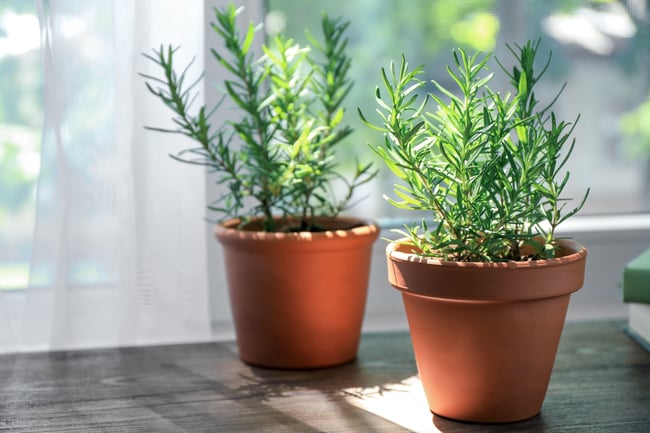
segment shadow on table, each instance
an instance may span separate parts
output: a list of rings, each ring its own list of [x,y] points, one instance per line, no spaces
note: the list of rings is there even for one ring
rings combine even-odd
[[[245,383],[236,390],[240,395],[264,399],[286,396],[289,392],[311,390],[327,393],[344,393],[344,389],[365,389],[376,388],[381,391],[385,385],[400,383],[410,377],[417,375],[417,371],[408,334],[402,333],[391,333],[387,334],[365,334],[362,339],[357,359],[341,366],[310,370],[293,370],[271,369],[249,366],[249,371],[239,374]]]
[[[327,419],[320,419],[316,431],[329,431],[333,430],[385,432],[416,431],[420,432],[435,431],[417,373],[410,339],[407,333],[364,334],[357,359],[350,363],[336,367],[312,370],[276,370],[250,366],[239,375],[243,384],[232,392],[243,398],[252,399],[265,406],[291,417],[304,428],[313,420],[314,414],[323,413],[333,414],[331,430],[327,428]]]

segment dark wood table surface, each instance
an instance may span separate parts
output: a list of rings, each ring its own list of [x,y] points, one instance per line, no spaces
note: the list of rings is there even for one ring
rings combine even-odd
[[[502,425],[488,425],[461,423],[434,416],[428,411],[415,366],[408,333],[379,333],[363,335],[358,361],[339,367],[314,371],[277,371],[251,367],[239,362],[234,342],[12,355],[0,356],[0,430],[23,432],[304,432],[606,432],[650,433],[650,355],[622,333],[623,322],[568,323],[564,331],[551,382],[541,414],[527,421]]]

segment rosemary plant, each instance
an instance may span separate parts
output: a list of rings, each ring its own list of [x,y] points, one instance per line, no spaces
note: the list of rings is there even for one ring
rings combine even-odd
[[[206,167],[216,175],[216,181],[226,187],[226,192],[209,208],[222,214],[224,219],[241,218],[244,223],[255,217],[261,217],[265,231],[297,230],[318,231],[316,216],[335,216],[348,206],[354,190],[375,176],[370,164],[357,164],[351,181],[342,176],[334,159],[334,150],[353,130],[342,123],[344,110],[341,104],[353,85],[348,76],[350,60],[346,53],[347,41],[345,34],[349,22],[323,15],[322,24],[323,39],[321,43],[308,33],[311,46],[302,46],[281,33],[262,45],[262,55],[256,56],[252,49],[255,36],[261,27],[250,23],[243,35],[237,29],[237,18],[243,10],[230,3],[222,9],[214,9],[215,19],[211,26],[223,43],[222,48],[210,50],[229,75],[223,79],[224,99],[212,109],[202,106],[192,113],[192,104],[198,93],[196,87],[201,79],[188,83],[186,76],[189,66],[177,73],[174,56],[178,48],[162,46],[146,57],[161,68],[162,77],[145,75],[147,89],[173,111],[176,129],[148,128],[157,131],[183,134],[193,139],[198,145],[171,156],[179,161]],[[227,100],[242,112],[239,119],[217,125],[210,124],[211,115]],[[348,189],[343,198],[336,197],[333,185],[341,180]]]
[[[576,140],[569,140],[576,124],[558,120],[551,108],[562,91],[545,107],[541,107],[533,89],[550,64],[551,54],[540,73],[533,70],[540,40],[514,47],[507,46],[517,61],[511,72],[498,63],[514,89],[513,93],[500,94],[491,90],[488,84],[494,74],[487,72],[489,55],[469,55],[461,49],[453,50],[455,68],[448,67],[447,71],[457,87],[454,92],[433,81],[440,94],[420,95],[426,83],[418,77],[426,72],[423,65],[410,71],[403,56],[398,68],[392,62],[388,71],[381,68],[386,97],[377,86],[376,97],[381,124],[373,124],[358,110],[365,124],[383,133],[384,143],[370,146],[402,182],[395,185],[395,198],[386,198],[398,208],[430,212],[434,223],[430,225],[425,218],[420,224],[407,225],[405,230],[399,231],[418,254],[454,261],[487,261],[532,260],[554,257],[557,249],[556,227],[583,207],[589,190],[576,208],[565,209],[567,201],[562,195],[570,176],[563,168],[572,152]]]

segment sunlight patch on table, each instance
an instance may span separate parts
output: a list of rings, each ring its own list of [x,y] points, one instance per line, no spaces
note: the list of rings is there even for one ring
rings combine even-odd
[[[433,416],[429,408],[420,379],[416,376],[411,376],[398,383],[384,385],[367,388],[347,388],[343,390],[347,402],[356,407],[362,409],[414,432],[430,433],[440,433],[433,423]]]

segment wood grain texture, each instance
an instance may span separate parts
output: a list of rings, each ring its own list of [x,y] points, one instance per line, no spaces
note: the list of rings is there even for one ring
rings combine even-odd
[[[431,415],[427,410],[419,384],[409,338],[407,333],[368,334],[363,336],[358,361],[339,367],[313,371],[275,371],[248,366],[238,360],[234,342],[0,356],[0,431],[31,432],[363,432],[596,432],[650,433],[650,355],[622,333],[623,322],[569,323],[565,328],[547,397],[541,414],[527,421],[505,425],[485,425],[460,423]]]

